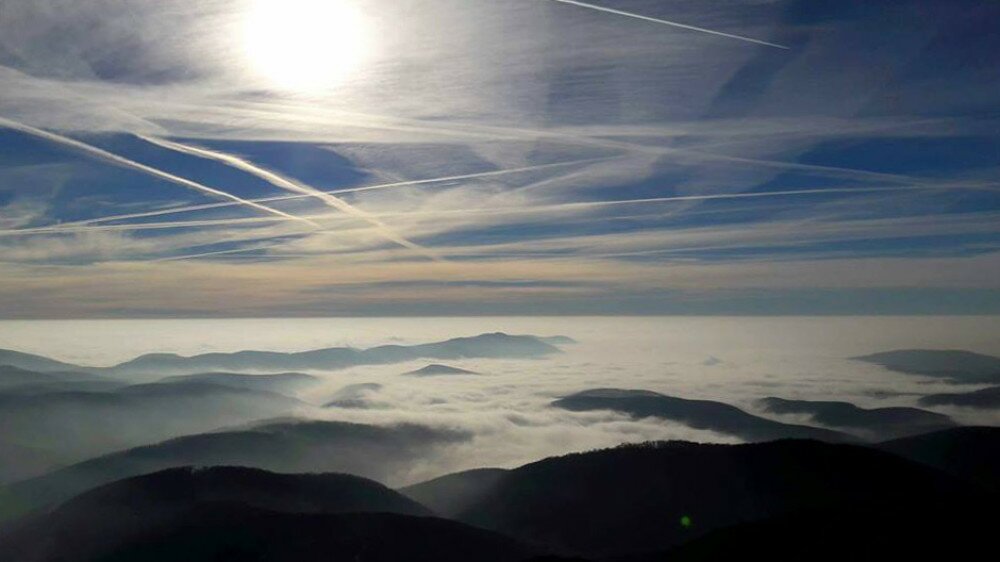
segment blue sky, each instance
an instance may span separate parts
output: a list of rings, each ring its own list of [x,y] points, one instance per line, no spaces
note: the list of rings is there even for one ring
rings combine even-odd
[[[457,0],[307,0],[111,1],[40,0],[6,7],[0,32],[0,315],[13,318],[483,314],[991,314],[1000,312],[1000,42],[995,30],[1000,5],[989,0],[884,2],[729,0],[716,2],[635,0],[470,2]]]

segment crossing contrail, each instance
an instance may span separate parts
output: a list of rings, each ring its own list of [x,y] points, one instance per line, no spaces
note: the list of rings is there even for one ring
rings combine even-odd
[[[279,188],[306,196],[316,198],[328,206],[336,209],[348,215],[362,220],[370,224],[380,236],[399,245],[414,251],[433,260],[442,260],[442,258],[431,250],[408,239],[396,232],[385,223],[374,216],[335,196],[298,181],[286,177],[261,167],[235,155],[158,138],[138,135],[142,139],[152,144],[174,151],[198,157],[214,160],[258,177]]]
[[[0,126],[19,131],[78,151],[116,166],[141,172],[160,179],[219,198],[227,199],[238,204],[287,219],[305,223],[315,228],[322,228],[321,224],[240,197],[129,159],[81,141],[34,127],[15,121],[0,117]]]
[[[413,180],[408,180],[330,190],[323,192],[329,194],[352,193],[446,182],[481,178],[539,170],[610,159],[611,158],[589,158],[569,161],[471,173]],[[96,224],[115,221],[168,215],[229,207],[237,204],[232,202],[220,202],[203,204],[179,206],[134,213],[111,215],[64,223],[58,226],[74,226]],[[291,194],[249,199],[249,201],[260,203],[295,200],[313,197],[312,194]]]
[[[581,2],[574,0],[549,0],[551,1],[580,7],[645,21],[693,31],[700,32],[747,42],[782,49],[790,49],[787,46],[739,35],[727,33],[667,20],[642,15],[597,5]]]

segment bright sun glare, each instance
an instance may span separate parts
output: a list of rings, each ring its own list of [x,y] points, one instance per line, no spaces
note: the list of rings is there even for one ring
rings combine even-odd
[[[255,73],[282,88],[301,91],[310,91],[328,88],[337,85],[359,66],[366,55],[368,36],[364,19],[356,7],[346,0],[251,0],[244,30],[244,47],[250,64]]]

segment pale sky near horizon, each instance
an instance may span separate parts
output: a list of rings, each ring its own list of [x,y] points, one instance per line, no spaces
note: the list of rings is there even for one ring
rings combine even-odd
[[[989,0],[873,2],[834,0],[596,0],[585,2],[562,0],[34,0],[0,5],[0,318],[39,318],[547,314],[998,314],[1000,301],[1000,5]]]

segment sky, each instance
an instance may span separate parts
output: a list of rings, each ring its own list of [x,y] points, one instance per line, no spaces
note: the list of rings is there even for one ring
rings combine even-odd
[[[998,314],[1000,305],[1000,36],[995,31],[1000,3],[981,1],[556,0],[16,0],[0,6],[0,318],[656,314],[727,315]]]

